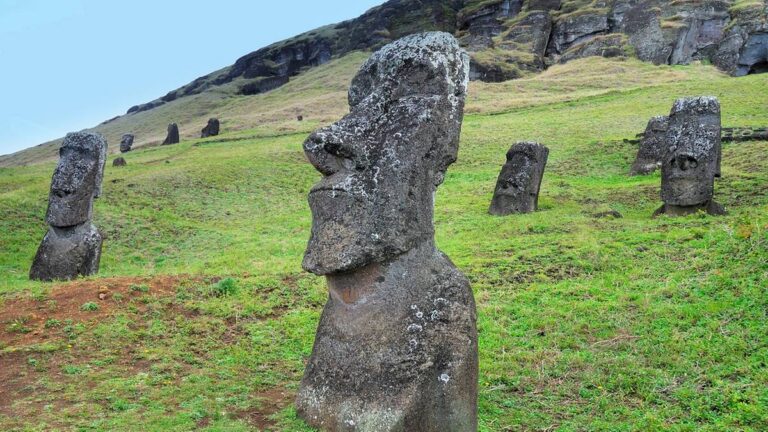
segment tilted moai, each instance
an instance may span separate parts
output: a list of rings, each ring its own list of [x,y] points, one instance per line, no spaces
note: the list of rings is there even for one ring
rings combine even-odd
[[[661,196],[664,204],[655,215],[666,214],[674,216],[691,214],[703,210],[712,215],[725,215],[725,208],[713,200],[715,178],[720,176],[721,151],[721,116],[720,105],[716,97],[701,97],[697,98],[678,99],[675,103],[669,118],[669,125],[665,140],[667,146],[662,162],[662,181]]]
[[[126,153],[131,151],[133,143],[135,138],[133,134],[124,134],[122,137],[120,144],[120,152],[122,153]]]
[[[505,163],[498,178],[489,213],[493,215],[503,216],[513,214],[521,214],[535,212],[538,208],[538,200],[540,188],[549,153],[548,148],[538,143],[532,142],[521,142],[512,146],[507,153]]]
[[[643,137],[635,160],[629,174],[633,176],[650,174],[660,167],[667,147],[665,143],[666,135],[669,124],[669,118],[666,116],[658,116],[652,118],[649,122]]]
[[[101,254],[102,238],[97,229],[92,223],[93,209],[93,200],[101,195],[101,188],[107,152],[107,142],[101,135],[93,133],[70,133],[65,138],[60,151],[60,159],[52,179],[46,219],[50,227],[38,250],[30,272],[30,278],[34,280],[50,281],[55,280],[68,280],[97,273]]]
[[[180,142],[180,138],[178,125],[176,123],[172,123],[168,125],[167,132],[167,136],[162,145],[176,144]]]
[[[220,124],[219,120],[215,118],[212,118],[208,120],[207,126],[202,129],[201,134],[201,138],[205,138],[214,136],[218,136],[220,131]]]
[[[313,349],[297,397],[297,413],[311,425],[325,431],[409,431],[432,432],[475,431],[477,427],[477,341],[475,301],[468,281],[435,245],[433,220],[434,194],[457,155],[469,69],[469,57],[448,33],[425,33],[405,37],[379,50],[364,64],[352,82],[349,92],[350,113],[338,122],[315,132],[303,143],[307,158],[325,176],[311,190],[308,197],[313,219],[311,235],[303,263],[304,270],[326,276],[330,294],[320,320]]]

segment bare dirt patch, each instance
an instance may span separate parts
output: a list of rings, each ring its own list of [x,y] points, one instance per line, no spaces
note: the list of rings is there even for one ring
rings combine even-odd
[[[26,295],[7,299],[0,307],[0,347],[22,347],[51,341],[51,332],[46,331],[46,323],[69,321],[84,322],[98,320],[111,316],[120,308],[121,303],[115,300],[121,298],[127,300],[135,297],[148,296],[159,298],[175,294],[176,288],[182,282],[192,280],[187,276],[161,276],[153,278],[140,278],[128,277],[70,282],[53,287],[48,295],[36,298]],[[87,304],[95,304],[95,308],[83,307]]]
[[[275,424],[271,417],[286,407],[293,401],[294,395],[283,388],[278,387],[260,392],[256,395],[257,405],[241,412],[236,417],[246,422],[257,430],[269,431],[274,430]]]

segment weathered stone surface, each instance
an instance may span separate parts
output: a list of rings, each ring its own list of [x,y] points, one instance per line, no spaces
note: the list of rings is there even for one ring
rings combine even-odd
[[[71,133],[66,136],[60,150],[60,159],[53,176],[46,219],[50,226],[49,232],[44,238],[37,253],[30,272],[30,278],[37,280],[73,279],[79,275],[91,275],[98,271],[101,248],[101,237],[96,229],[91,223],[94,199],[100,196],[107,151],[107,143],[101,135],[92,133]]]
[[[589,39],[579,44],[571,46],[558,60],[561,64],[580,58],[596,56],[608,58],[621,57],[626,57],[628,50],[628,44],[626,36],[622,34],[610,34],[606,35],[599,35]]]
[[[122,167],[127,166],[127,161],[122,157],[117,157],[113,162],[113,167]]]
[[[666,135],[669,124],[669,118],[666,116],[658,116],[652,118],[649,122],[640,144],[638,153],[630,171],[630,175],[646,175],[651,173],[661,167],[662,160],[667,150],[666,139]]]
[[[723,207],[713,201],[715,178],[720,174],[721,148],[721,118],[720,105],[716,97],[701,97],[676,100],[669,118],[669,124],[666,136],[667,149],[662,160],[662,187],[661,194],[664,204],[656,214],[680,215],[692,213],[702,209],[714,215],[725,213]]]
[[[214,136],[218,136],[220,132],[220,124],[219,120],[215,118],[212,118],[208,120],[207,126],[202,129],[201,134],[201,138],[205,138]]]
[[[98,273],[102,246],[102,238],[98,231],[89,221],[74,227],[63,228],[51,227],[45,236],[38,250],[30,272],[30,279],[35,280],[47,281],[60,280],[71,280],[81,276],[86,276]]]
[[[588,10],[582,13],[575,13],[569,14],[557,21],[554,25],[547,53],[551,56],[563,54],[568,47],[585,42],[599,35],[607,34],[610,30],[608,20],[608,16],[604,11],[598,10]]]
[[[493,215],[503,216],[513,214],[530,213],[536,211],[538,207],[538,198],[541,184],[549,153],[548,148],[538,143],[532,142],[521,142],[512,146],[507,153],[505,163],[498,178],[489,213]]]
[[[124,134],[122,137],[120,144],[120,152],[122,153],[126,153],[130,151],[131,151],[133,143],[134,143],[135,136],[132,134]]]
[[[100,134],[90,133],[70,133],[65,138],[60,149],[60,160],[53,174],[49,198],[49,202],[46,219],[49,225],[64,228],[82,224],[92,219],[93,199],[101,195],[101,187],[106,160],[107,148],[106,140]]]
[[[312,231],[303,265],[306,270],[327,277],[330,295],[322,315],[313,350],[297,398],[297,412],[311,425],[327,431],[417,431],[426,432],[475,431],[477,427],[477,344],[475,303],[468,281],[434,245],[433,196],[449,165],[456,161],[470,62],[453,37],[444,33],[427,33],[405,37],[375,53],[362,67],[349,89],[350,114],[333,125],[314,132],[303,145],[309,160],[324,176],[308,195],[313,217]]]
[[[176,144],[180,142],[180,138],[178,125],[175,123],[171,123],[173,124],[169,124],[167,131],[167,138],[163,141],[162,145]]]

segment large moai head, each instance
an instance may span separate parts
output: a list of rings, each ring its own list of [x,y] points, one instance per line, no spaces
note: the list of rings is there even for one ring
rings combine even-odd
[[[529,213],[536,211],[538,207],[538,198],[541,184],[549,153],[548,148],[538,143],[532,142],[521,142],[512,146],[507,153],[506,162],[498,178],[497,183],[489,213],[501,216],[512,214]]]
[[[667,148],[662,163],[662,198],[666,206],[687,207],[698,206],[706,203],[713,199],[715,177],[719,176],[721,155],[721,116],[720,105],[716,97],[700,97],[676,100],[669,118],[669,126],[666,135]]]
[[[53,175],[49,197],[49,204],[46,219],[50,226],[62,228],[79,225],[92,219],[93,200],[101,195],[101,186],[106,162],[107,148],[106,140],[100,134],[83,132],[71,133],[66,136],[60,149],[60,159]]]
[[[163,145],[176,144],[180,142],[180,135],[178,126],[175,122],[168,125],[166,138],[163,143]]]
[[[310,190],[309,201],[313,217],[312,232],[302,266],[318,276],[350,271],[375,262],[383,262],[406,252],[434,235],[433,220],[434,193],[443,180],[447,167],[456,160],[469,72],[469,58],[452,36],[445,33],[425,33],[406,37],[382,48],[366,62],[353,80],[349,93],[350,113],[337,123],[314,132],[303,145],[308,159],[325,177]]]

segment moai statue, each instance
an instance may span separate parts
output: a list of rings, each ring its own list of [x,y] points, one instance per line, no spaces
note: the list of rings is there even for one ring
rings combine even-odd
[[[122,153],[126,153],[130,151],[131,151],[135,136],[132,134],[124,134],[122,137],[120,144],[120,152]]]
[[[713,200],[715,179],[720,173],[721,149],[721,114],[719,102],[716,97],[700,97],[698,98],[680,99],[675,102],[669,118],[669,127],[665,139],[667,146],[662,163],[662,181],[661,196],[664,204],[654,215],[666,214],[674,216],[691,214],[703,210],[712,215],[725,215],[725,208]]]
[[[93,200],[101,195],[101,188],[107,152],[107,142],[101,135],[93,133],[70,133],[65,138],[60,151],[60,160],[53,175],[46,219],[50,227],[39,248],[30,271],[30,278],[34,280],[50,281],[55,280],[68,280],[97,273],[101,254],[102,238],[96,227],[92,225],[93,207]]]
[[[204,129],[203,127],[201,134],[201,138],[205,138],[213,136],[218,136],[220,131],[220,124],[219,120],[215,118],[208,119],[208,123]]]
[[[434,193],[457,156],[469,70],[469,58],[451,34],[434,32],[408,36],[382,48],[365,63],[352,82],[349,92],[350,113],[337,123],[312,133],[303,146],[309,160],[324,176],[308,194],[314,223],[303,263],[304,270],[327,277],[330,295],[320,320],[313,349],[297,396],[297,411],[310,425],[328,431],[410,431],[431,432],[476,431],[478,362],[475,301],[467,279],[435,245],[433,221]]]
[[[522,142],[513,145],[507,153],[505,163],[498,178],[489,213],[493,215],[502,216],[513,214],[521,214],[535,212],[538,208],[538,198],[541,184],[549,153],[548,148],[538,143],[532,142]]]
[[[176,144],[180,142],[179,129],[176,123],[168,124],[167,136],[162,145]]]
[[[638,153],[629,174],[633,176],[650,174],[661,166],[664,153],[666,149],[665,139],[670,119],[666,116],[658,116],[652,118],[648,124],[643,138],[640,143]]]

